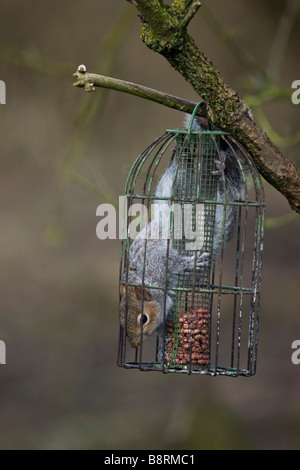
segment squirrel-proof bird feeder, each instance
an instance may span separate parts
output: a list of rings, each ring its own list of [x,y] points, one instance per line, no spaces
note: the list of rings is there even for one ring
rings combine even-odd
[[[260,176],[249,154],[229,133],[217,130],[193,130],[193,123],[198,106],[195,107],[188,129],[168,130],[147,147],[137,158],[128,175],[124,194],[129,207],[136,203],[142,203],[147,207],[149,219],[151,205],[161,199],[169,205],[175,204],[182,209],[182,224],[174,224],[174,213],[170,211],[169,225],[170,235],[167,247],[171,246],[185,256],[199,257],[204,253],[210,254],[204,267],[184,271],[177,275],[176,287],[172,288],[173,305],[171,314],[166,318],[166,305],[162,306],[165,316],[159,333],[140,343],[139,348],[131,348],[126,335],[126,324],[120,327],[118,365],[125,368],[168,373],[178,373],[235,376],[251,376],[256,373],[258,341],[261,279],[264,224],[264,192]],[[130,247],[132,240],[128,237],[122,240],[120,266],[120,286],[158,289],[164,293],[164,304],[167,300],[168,284],[150,285],[145,278],[137,284],[129,281],[128,272],[130,265]],[[236,160],[244,187],[244,200],[227,200],[226,185],[231,184],[226,174],[229,170],[221,165],[216,168],[216,162],[221,162],[224,151]],[[156,197],[155,190],[160,177],[168,166],[175,161],[176,165],[171,195]],[[235,222],[231,238],[226,244],[226,215],[230,213],[234,214]],[[214,258],[213,254],[217,229],[221,249]],[[198,231],[198,245],[194,247],[190,236]],[[185,222],[183,212],[188,206],[189,222]],[[144,263],[147,258],[147,239],[144,245]],[[127,214],[126,228],[131,224],[132,216]],[[166,265],[166,277],[170,274]],[[184,222],[190,226],[183,228]]]

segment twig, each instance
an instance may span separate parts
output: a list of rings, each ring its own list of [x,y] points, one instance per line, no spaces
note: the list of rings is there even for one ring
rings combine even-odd
[[[213,32],[234,56],[247,72],[248,79],[243,81],[245,86],[249,93],[248,95],[244,96],[244,100],[254,113],[256,121],[264,130],[275,144],[282,148],[290,147],[297,144],[300,140],[300,132],[290,136],[283,137],[276,133],[271,124],[267,119],[261,108],[266,103],[280,99],[291,101],[291,89],[282,87],[270,81],[279,77],[275,70],[279,71],[280,63],[283,51],[285,49],[296,15],[299,10],[300,6],[299,0],[289,0],[284,13],[284,18],[280,21],[273,48],[273,52],[269,62],[269,71],[268,73],[260,67],[249,53],[241,48],[238,42],[234,41],[234,36],[217,20],[208,7],[204,4],[201,11],[201,15]]]
[[[51,244],[57,244],[61,242],[63,236],[62,215],[62,203],[63,197],[72,182],[73,182],[101,198],[105,200],[116,201],[117,196],[112,193],[107,184],[104,184],[105,178],[99,188],[78,173],[77,169],[83,157],[86,153],[86,149],[89,143],[96,124],[96,120],[104,108],[103,106],[105,97],[105,93],[98,93],[96,97],[92,100],[82,99],[78,104],[75,114],[76,126],[65,153],[62,160],[55,183],[53,207],[50,223],[47,229],[46,238]],[[106,73],[111,73],[114,63],[116,50],[119,48],[134,16],[130,9],[124,8],[104,37],[100,46],[100,60],[94,69],[103,71]]]
[[[72,176],[72,181],[73,181],[78,184],[81,188],[93,195],[99,200],[107,202],[111,204],[116,207],[117,205],[117,199],[115,193],[109,194],[105,191],[99,186],[94,184],[82,175],[78,173],[73,173]]]
[[[182,28],[186,28],[190,22],[191,20],[195,15],[198,10],[202,5],[201,1],[199,0],[195,0],[189,7],[186,15],[180,23],[180,27]]]
[[[293,222],[298,219],[298,215],[294,212],[291,212],[287,214],[279,217],[270,218],[272,217],[270,217],[265,219],[265,227],[268,229],[273,229],[285,226]]]
[[[273,46],[269,61],[268,68],[268,74],[271,79],[276,82],[279,80],[279,73],[281,64],[284,57],[285,53],[293,26],[296,18],[300,10],[300,4],[299,0],[287,0],[286,6],[284,11],[281,17],[275,37]]]
[[[134,83],[100,75],[86,72],[86,68],[84,65],[80,65],[77,70],[73,75],[79,80],[73,86],[82,87],[88,92],[95,91],[95,87],[107,88],[130,94],[136,96],[153,101],[176,110],[191,114],[197,103],[172,95]],[[200,107],[197,115],[204,117],[208,114],[205,111],[204,107]]]
[[[255,109],[256,120],[265,131],[271,139],[275,144],[282,148],[286,148],[291,147],[297,145],[300,141],[300,130],[294,134],[285,137],[278,134],[272,126],[266,115],[260,106]]]
[[[266,79],[266,74],[264,70],[255,60],[248,50],[242,49],[238,43],[234,39],[234,35],[231,33],[220,23],[206,4],[203,4],[201,11],[201,16],[208,26],[221,42],[223,46],[225,45],[229,51],[236,59],[241,66],[248,72],[251,83],[255,83],[255,84],[263,82],[264,83]]]
[[[69,76],[73,68],[72,64],[64,63],[43,57],[38,54],[32,53],[27,51],[23,51],[11,46],[5,45],[7,44],[0,43],[0,59],[13,64],[17,66],[52,76],[65,77]]]

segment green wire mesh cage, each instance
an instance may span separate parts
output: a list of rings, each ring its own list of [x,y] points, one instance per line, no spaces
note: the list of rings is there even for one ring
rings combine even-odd
[[[122,239],[120,269],[120,330],[118,366],[146,371],[235,376],[250,376],[256,374],[264,219],[264,194],[260,176],[251,158],[241,145],[226,132],[205,130],[194,125],[194,114],[187,129],[168,130],[145,149],[134,162],[127,179],[124,196],[128,210],[124,222],[126,236]],[[138,234],[132,235],[132,224]]]

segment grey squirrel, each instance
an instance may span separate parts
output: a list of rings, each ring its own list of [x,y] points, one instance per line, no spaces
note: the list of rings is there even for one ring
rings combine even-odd
[[[216,208],[214,228],[213,247],[212,253],[203,252],[200,256],[185,256],[176,249],[172,248],[172,243],[161,237],[161,228],[158,216],[159,212],[155,208],[153,220],[143,228],[130,247],[129,256],[128,277],[123,279],[120,288],[120,323],[125,330],[131,346],[136,349],[143,340],[156,332],[161,335],[164,320],[171,314],[173,302],[174,289],[178,281],[178,275],[186,271],[193,271],[196,264],[196,269],[201,271],[209,262],[214,261],[221,250],[223,239],[225,243],[233,236],[236,219],[236,206],[226,205],[225,228],[223,237],[224,205],[218,204]],[[243,200],[245,195],[245,185],[242,173],[235,156],[227,144],[222,144],[220,151],[220,160],[215,160],[216,170],[211,173],[218,177],[217,190],[217,201],[224,201],[224,183],[222,177],[223,173],[225,177],[226,198],[228,202]],[[155,197],[171,197],[176,165],[174,160],[161,178],[156,188]],[[203,130],[200,121],[196,118],[193,123],[192,130]],[[159,208],[160,201],[157,199],[155,207]],[[133,286],[127,284],[137,284]]]

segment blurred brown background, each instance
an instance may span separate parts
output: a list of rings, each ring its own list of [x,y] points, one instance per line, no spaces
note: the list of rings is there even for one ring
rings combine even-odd
[[[7,346],[7,365],[0,366],[0,449],[300,449],[300,367],[291,363],[291,343],[300,337],[299,286],[299,217],[286,223],[282,217],[291,212],[285,199],[269,185],[265,185],[268,218],[279,218],[279,228],[266,228],[264,260],[259,352],[257,375],[251,378],[237,378],[166,375],[119,369],[116,364],[118,340],[118,294],[119,240],[101,241],[96,238],[96,207],[122,193],[127,173],[136,156],[166,128],[180,127],[184,115],[150,102],[109,90],[88,94],[73,86],[72,74],[82,62],[88,69],[138,83],[193,100],[198,99],[189,85],[157,54],[147,49],[139,38],[140,23],[133,8],[123,0],[26,1],[2,0],[0,8],[0,77],[7,85],[7,104],[0,106],[1,171],[0,176],[1,257],[0,336]],[[263,71],[269,71],[273,81],[285,90],[300,76],[299,61],[300,19],[298,2],[276,1],[212,0],[207,3],[217,23],[200,10],[189,29],[199,45],[243,98],[258,96],[262,81],[258,68],[242,64],[249,54]],[[293,105],[289,99],[278,99],[258,108],[255,117],[260,120],[262,109],[273,127],[273,134],[288,157],[299,165],[299,143],[290,144],[290,137],[299,131],[300,106]],[[274,41],[288,3],[292,12],[279,37],[279,41],[274,47]],[[218,23],[226,29],[221,39]],[[243,52],[239,59],[233,43]]]

